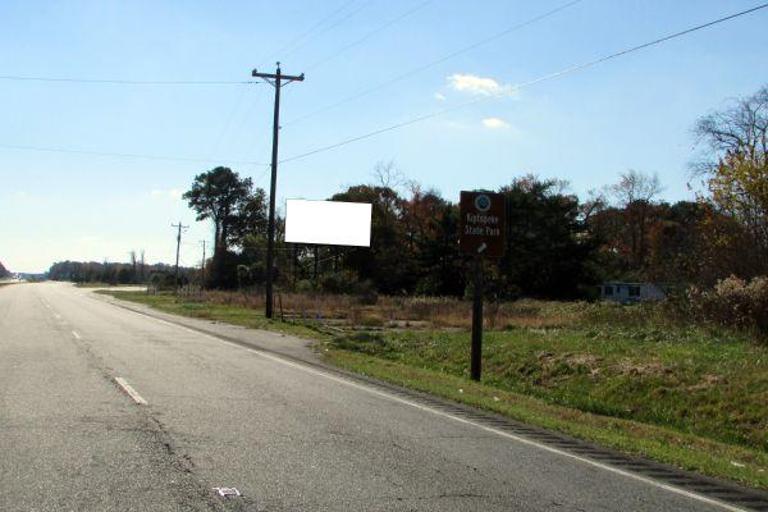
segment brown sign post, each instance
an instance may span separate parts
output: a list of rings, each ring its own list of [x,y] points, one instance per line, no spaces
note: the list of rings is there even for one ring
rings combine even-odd
[[[506,243],[505,219],[506,215],[505,198],[503,194],[479,191],[462,191],[460,195],[460,248],[462,252],[473,255],[474,261],[474,281],[471,352],[471,378],[479,382],[481,375],[483,308],[483,281],[482,258],[499,258],[503,256]]]

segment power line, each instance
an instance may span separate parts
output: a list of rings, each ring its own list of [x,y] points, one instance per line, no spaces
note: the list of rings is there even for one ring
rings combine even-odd
[[[261,162],[241,160],[215,159],[194,158],[129,153],[109,152],[76,149],[22,145],[0,144],[0,149],[7,149],[24,151],[45,152],[88,155],[110,157],[140,159],[170,161],[192,162],[197,163],[220,163],[223,161],[233,164],[244,165],[265,165]]]
[[[542,82],[577,72],[596,65],[668,41],[764,9],[768,6],[767,2],[749,9],[726,16],[635,46],[580,64],[513,86],[512,90],[518,90]],[[194,162],[211,163],[226,161],[233,164],[254,165],[269,165],[262,162],[247,160],[208,159],[125,153],[121,153],[61,148],[20,145],[0,144],[0,148],[16,150],[65,153],[112,157]],[[315,154],[333,149],[416,123],[456,110],[482,102],[498,98],[501,95],[491,95],[460,104],[367,133],[281,160],[280,163],[288,162],[304,158]],[[243,83],[261,83],[259,82],[239,82]]]
[[[267,175],[271,170],[271,164],[267,164],[266,166],[265,164],[265,170],[254,180],[254,184],[258,184],[261,180],[267,176]]]
[[[62,83],[106,84],[117,85],[234,85],[257,84],[261,82],[255,81],[195,81],[181,80],[173,81],[151,80],[134,80],[112,79],[96,79],[64,77],[31,76],[13,75],[0,75],[0,80],[13,81],[57,82]]]
[[[313,37],[317,37],[326,33],[361,11],[370,4],[373,0],[368,0],[362,4],[362,5],[348,13],[344,16],[332,24],[316,33]],[[299,49],[307,45],[310,40],[306,40],[301,43],[295,46],[289,50],[285,53],[281,55],[281,59],[294,53]]]
[[[444,56],[419,66],[385,81],[328,105],[309,112],[286,122],[282,126],[289,126],[360,98],[364,97],[433,67],[481,46],[501,38],[513,32],[543,20],[567,8],[579,3],[584,0],[572,0],[548,11],[508,27],[493,35],[464,47]]]
[[[414,7],[404,12],[374,29],[358,39],[342,47],[330,55],[317,61],[306,68],[309,71],[337,57],[341,54],[361,44],[378,33],[388,28],[430,4],[434,0],[427,0],[420,3]]]
[[[282,46],[272,54],[275,57],[271,60],[275,60],[278,56],[282,56],[282,52],[289,50],[294,50],[291,48],[301,41],[301,40],[312,36],[312,34],[324,24],[356,1],[357,0],[348,0],[339,7],[313,25],[309,29],[293,39],[288,43]]]
[[[210,153],[214,154],[218,151],[224,136],[228,131],[240,106],[244,99],[247,92],[247,88],[242,88],[240,93],[237,97],[236,101],[228,115],[222,129],[216,138],[213,147],[213,151]]]
[[[542,82],[574,73],[613,59],[663,43],[668,41],[757,11],[768,7],[768,1],[755,7],[726,16],[638,45],[580,64],[525,82],[516,85],[510,88],[514,91]],[[496,94],[479,98],[428,114],[357,136],[343,140],[339,142],[312,150],[281,160],[281,163],[302,159],[315,154],[327,151],[390,131],[404,127],[479,103],[499,98],[503,94]]]

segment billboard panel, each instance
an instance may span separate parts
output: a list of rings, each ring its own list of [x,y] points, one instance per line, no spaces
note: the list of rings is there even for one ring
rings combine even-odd
[[[293,199],[288,199],[286,207],[286,217],[285,238],[286,242],[298,243],[370,247],[372,204],[332,201],[316,201]]]

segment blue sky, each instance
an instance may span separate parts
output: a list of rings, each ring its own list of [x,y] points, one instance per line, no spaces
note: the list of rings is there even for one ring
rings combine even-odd
[[[694,156],[691,127],[699,115],[724,106],[729,98],[751,94],[767,81],[768,9],[575,73],[517,90],[512,86],[759,4],[757,0],[587,0],[365,96],[292,123],[295,119],[364,91],[562,5],[567,1],[483,1],[365,0],[209,2],[105,1],[32,2],[5,0],[0,3],[0,75],[163,81],[249,81],[252,67],[270,72],[279,58],[286,73],[306,73],[306,81],[284,88],[280,155],[285,158],[494,93],[488,101],[280,166],[278,205],[290,196],[322,200],[350,183],[370,182],[376,162],[391,161],[407,176],[455,201],[461,189],[496,188],[525,173],[567,179],[577,195],[610,183],[629,168],[660,175],[668,201],[690,198],[688,164]],[[211,239],[210,225],[196,222],[180,197],[197,173],[224,164],[268,188],[266,166],[250,162],[269,162],[273,89],[265,84],[183,85],[121,85],[0,80],[0,261],[14,271],[41,271],[60,259],[126,261],[129,250],[145,250],[149,261],[173,261],[175,243],[171,222],[190,224],[182,249],[182,264],[199,264],[201,239]],[[191,161],[152,159],[13,149],[17,146],[174,157]]]

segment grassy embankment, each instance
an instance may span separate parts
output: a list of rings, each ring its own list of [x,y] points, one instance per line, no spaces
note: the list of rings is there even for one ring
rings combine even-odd
[[[265,318],[262,311],[258,311],[253,308],[234,304],[218,303],[180,298],[168,293],[149,294],[143,291],[97,290],[96,293],[108,295],[121,299],[146,305],[168,313],[197,318],[206,319],[257,329],[261,329],[275,331],[313,339],[319,339],[323,337],[323,332],[313,325],[304,325],[294,322],[283,322]]]
[[[328,361],[347,369],[493,411],[521,420],[684,468],[768,489],[768,348],[732,332],[717,332],[671,322],[653,305],[622,307],[598,304],[523,301],[491,309],[495,329],[486,332],[484,343],[484,374],[481,384],[468,380],[467,303],[436,300],[435,322],[427,322],[430,300],[416,300],[399,304],[405,315],[396,320],[388,310],[387,300],[380,308],[368,306],[346,314],[369,326],[363,330],[337,322],[338,335],[313,328],[313,322],[275,322],[266,320],[256,308],[242,298],[211,295],[203,302],[163,295],[148,295],[138,292],[107,292],[117,297],[144,303],[168,312],[281,331],[318,339],[318,345]]]

